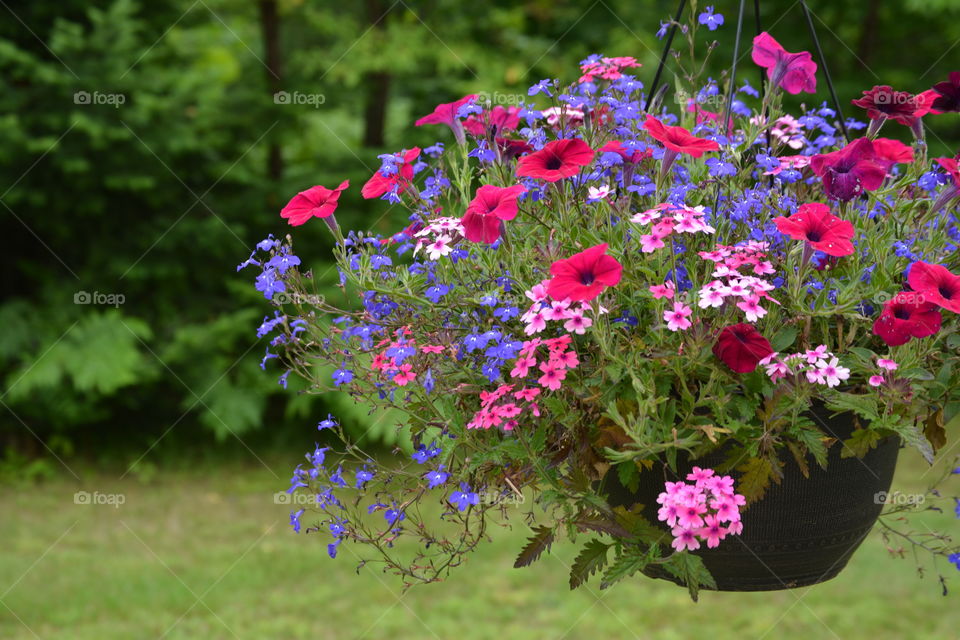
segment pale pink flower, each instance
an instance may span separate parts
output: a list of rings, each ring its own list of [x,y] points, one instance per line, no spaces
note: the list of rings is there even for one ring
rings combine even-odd
[[[655,234],[646,234],[640,236],[641,250],[644,253],[651,253],[658,249],[663,248],[665,245],[663,238]]]
[[[445,235],[441,235],[432,242],[426,245],[426,252],[428,257],[431,261],[435,261],[442,257],[449,255],[453,250],[451,244],[452,240],[450,236]]]
[[[695,533],[692,529],[678,527],[673,527],[672,532],[674,539],[671,544],[678,552],[688,549],[692,551],[700,548],[700,543]]]
[[[653,294],[655,300],[662,298],[671,299],[674,297],[675,289],[675,285],[673,281],[668,281],[661,285],[653,285],[649,287],[649,291]]]
[[[592,319],[585,317],[581,311],[575,311],[573,312],[569,312],[568,318],[564,324],[564,329],[569,332],[583,335],[589,327],[591,327],[593,323]]]
[[[737,303],[738,308],[745,312],[747,322],[755,322],[766,315],[767,311],[759,306],[759,297],[754,295]]]
[[[877,363],[879,367],[888,370],[892,371],[897,369],[898,365],[895,361],[888,359],[878,359]]]
[[[674,332],[687,329],[692,326],[692,322],[688,319],[692,314],[692,309],[681,302],[675,302],[672,310],[668,310],[664,311],[663,317],[667,324],[668,329]]]
[[[869,378],[868,382],[871,386],[875,387],[879,387],[885,382],[885,378],[881,375],[874,375]]]
[[[809,364],[816,364],[821,360],[831,355],[826,346],[827,345],[821,345],[813,350],[807,350],[805,354],[806,359]]]
[[[611,187],[607,185],[603,185],[599,187],[594,187],[592,186],[588,188],[588,202],[595,202],[607,198],[612,191]]]
[[[849,379],[850,370],[839,365],[838,358],[833,357],[829,362],[823,361],[816,363],[821,372],[823,377],[826,381],[827,386],[831,388],[837,386],[844,380]]]

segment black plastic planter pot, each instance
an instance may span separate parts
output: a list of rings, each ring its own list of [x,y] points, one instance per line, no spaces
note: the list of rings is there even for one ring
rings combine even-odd
[[[883,506],[876,494],[889,491],[900,446],[898,438],[891,437],[883,440],[863,458],[840,458],[842,443],[830,446],[827,470],[822,469],[811,460],[809,478],[805,478],[792,456],[784,461],[784,476],[780,484],[772,484],[763,498],[742,512],[743,531],[740,536],[729,536],[716,548],[696,551],[714,578],[720,591],[759,591],[778,590],[814,585],[837,576],[874,525]],[[657,523],[657,498],[667,480],[675,481],[684,477],[694,465],[706,468],[716,466],[724,457],[722,451],[693,460],[679,460],[677,475],[665,467],[642,474],[639,490],[632,494],[618,482],[615,473],[610,473],[605,484],[612,506],[642,504],[645,518]],[[829,419],[818,410],[821,426],[828,434],[843,439],[853,431],[852,418],[844,415]],[[649,576],[678,582],[676,578],[655,566],[646,571]]]

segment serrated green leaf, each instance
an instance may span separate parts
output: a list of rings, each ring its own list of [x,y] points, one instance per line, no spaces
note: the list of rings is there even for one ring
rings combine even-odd
[[[881,435],[876,431],[872,429],[859,429],[853,432],[851,437],[843,442],[843,448],[841,452],[841,458],[848,458],[855,457],[862,458],[871,449],[875,448],[877,444],[881,439]]]
[[[550,547],[555,538],[555,534],[552,528],[544,526],[533,528],[534,533],[515,561],[514,568],[519,568],[528,566],[537,560],[545,550],[549,550]]]
[[[665,569],[683,582],[687,587],[693,602],[697,601],[700,588],[705,587],[712,589],[717,589],[715,580],[706,568],[700,557],[687,552],[673,554],[663,565]]]
[[[747,504],[755,502],[763,496],[770,484],[773,470],[770,461],[765,458],[754,457],[736,468],[742,474],[737,484],[738,492],[746,498]]]
[[[587,542],[574,561],[571,570],[569,583],[572,591],[588,580],[593,575],[602,569],[607,564],[607,554],[610,544],[594,539]]]
[[[776,333],[770,341],[772,347],[774,351],[781,352],[785,350],[793,344],[796,339],[798,332],[797,328],[794,326],[787,326]]]
[[[606,571],[601,579],[600,590],[608,588],[617,582],[630,576],[645,567],[647,563],[647,559],[645,554],[641,552],[639,548],[633,545],[624,547],[620,553]]]

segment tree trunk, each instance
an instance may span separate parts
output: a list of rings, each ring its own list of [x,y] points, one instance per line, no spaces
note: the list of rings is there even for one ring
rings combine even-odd
[[[272,95],[282,90],[281,81],[282,74],[281,67],[281,54],[279,32],[279,22],[276,0],[260,0],[259,5],[260,18],[264,47],[265,63],[269,90]],[[267,160],[267,173],[269,178],[274,181],[279,181],[283,174],[283,160],[280,145],[274,140],[269,141]]]
[[[387,107],[391,77],[387,71],[370,71],[364,77],[365,94],[363,146],[368,147],[383,147],[385,143],[385,131]],[[372,25],[372,30],[382,32],[390,9],[383,0],[366,0],[366,13],[368,22]]]

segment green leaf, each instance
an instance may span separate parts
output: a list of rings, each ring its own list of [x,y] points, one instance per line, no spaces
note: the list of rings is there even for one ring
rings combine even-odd
[[[619,581],[632,575],[646,566],[648,562],[646,555],[636,546],[631,545],[624,548],[604,574],[601,580],[600,589],[606,589]]]
[[[571,590],[575,589],[585,582],[593,575],[602,569],[607,564],[607,554],[610,544],[594,539],[587,542],[574,561],[571,570],[569,583]]]
[[[703,563],[700,557],[687,552],[672,555],[663,565],[669,572],[682,581],[687,587],[693,602],[697,601],[700,588],[705,587],[712,589],[718,588],[715,581]]]
[[[544,551],[549,549],[555,538],[554,530],[551,527],[541,526],[533,529],[534,533],[515,561],[514,568],[519,568],[528,566],[537,560]]]
[[[833,411],[842,412],[852,412],[870,421],[879,420],[880,416],[877,406],[877,401],[875,397],[841,392],[835,392],[826,399],[826,406]]]
[[[848,458],[855,457],[862,458],[870,450],[876,447],[877,443],[881,440],[881,435],[876,431],[872,429],[859,429],[853,432],[851,437],[843,442],[843,449],[841,452],[841,458]]]
[[[635,461],[631,460],[626,462],[621,463],[616,466],[619,481],[623,486],[633,493],[638,491],[640,480],[640,474]]]
[[[930,371],[920,368],[911,368],[899,372],[900,376],[910,379],[926,381],[934,380],[934,376]]]
[[[784,351],[793,344],[799,332],[795,326],[787,326],[776,333],[773,337],[770,342],[773,349],[778,352]]]
[[[737,484],[739,493],[745,497],[748,505],[755,502],[761,498],[770,484],[773,470],[769,461],[765,458],[753,457],[737,468],[742,474]]]

